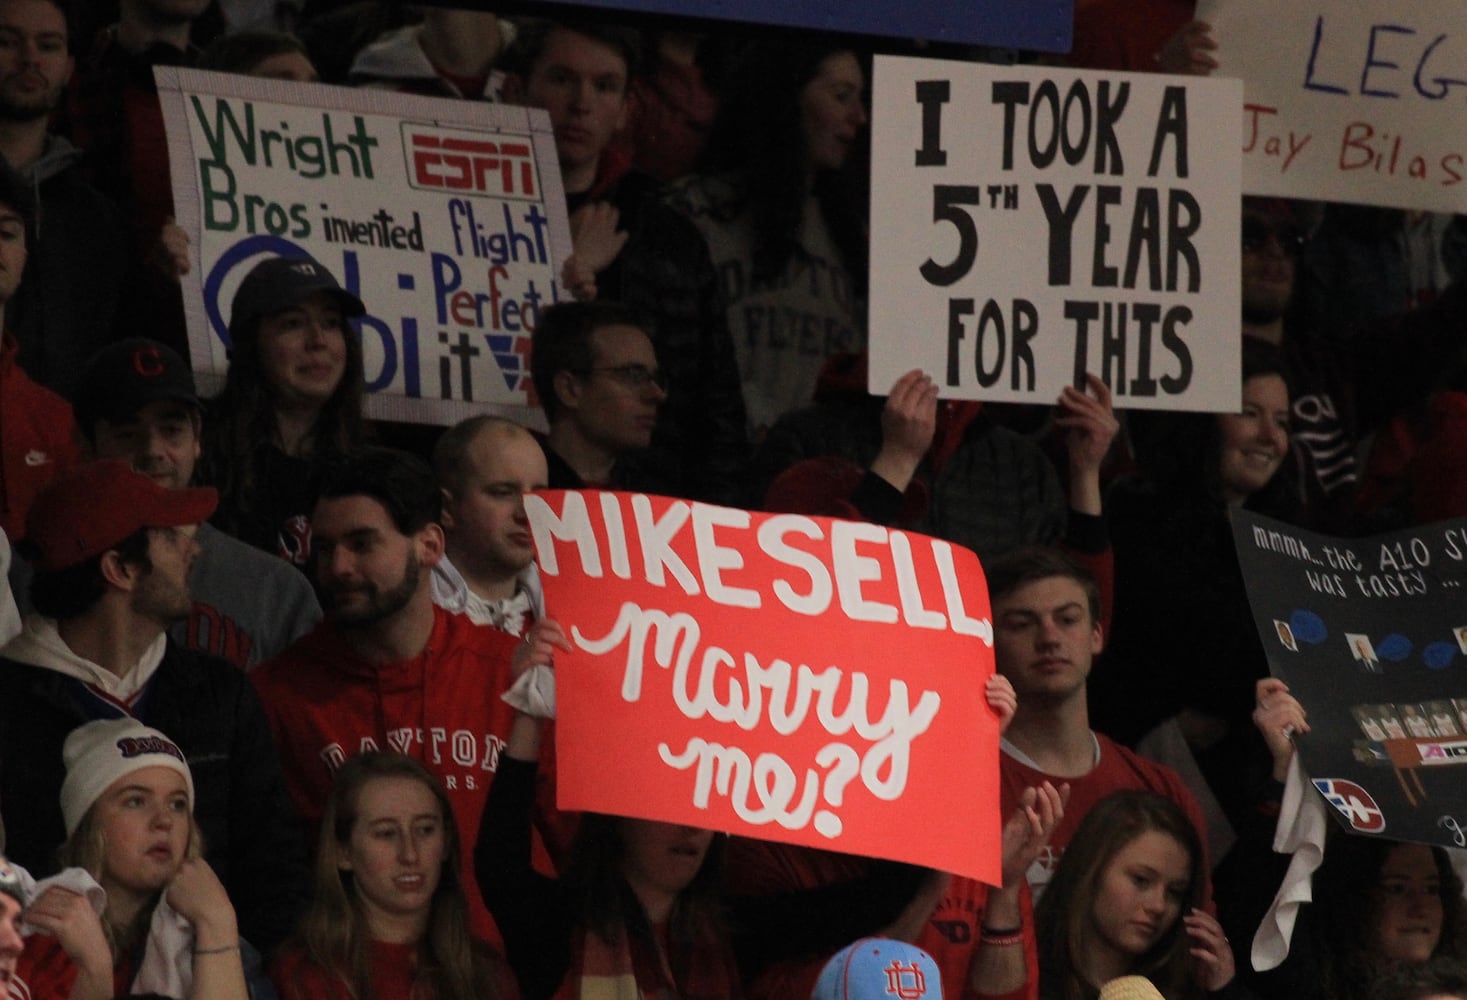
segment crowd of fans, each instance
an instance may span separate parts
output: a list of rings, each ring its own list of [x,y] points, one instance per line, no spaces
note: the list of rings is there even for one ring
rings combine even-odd
[[[370,1000],[920,997],[1092,1000],[1119,977],[1145,976],[1166,999],[1410,1000],[1467,994],[1467,900],[1444,849],[1333,834],[1283,964],[1255,971],[1249,945],[1289,861],[1268,848],[1304,710],[1269,673],[1230,540],[1227,511],[1241,507],[1333,533],[1356,534],[1467,513],[1460,449],[1467,440],[1467,226],[1448,216],[1247,198],[1241,210],[1243,399],[1239,413],[1119,415],[1095,376],[1044,408],[941,401],[929,375],[910,371],[880,397],[866,392],[868,81],[872,41],[804,33],[556,20],[394,3],[311,0],[0,0],[0,550],[11,586],[0,607],[0,982],[16,1000],[137,996]],[[600,486],[914,528],[979,551],[990,587],[997,672],[985,694],[1001,725],[1002,883],[650,821],[557,810],[553,657],[569,645],[541,590],[522,496],[533,489]],[[433,435],[365,420],[362,346],[351,322],[371,309],[318,260],[282,257],[257,262],[229,305],[230,365],[220,394],[201,399],[189,364],[179,279],[197,264],[174,212],[153,67],[160,64],[535,106],[550,113],[575,248],[560,277],[575,298],[539,312],[532,337],[532,378],[548,431],[485,414]],[[1079,0],[1072,65],[1208,74],[1219,44],[1186,0]],[[1060,59],[983,51],[967,58]]]

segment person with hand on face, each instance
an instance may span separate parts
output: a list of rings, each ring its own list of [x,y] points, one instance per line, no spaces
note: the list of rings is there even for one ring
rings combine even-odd
[[[1094,804],[1079,824],[1036,910],[1035,920],[1040,943],[1040,1000],[1095,1000],[1105,982],[1135,974],[1149,979],[1167,1000],[1186,1000],[1221,991],[1233,981],[1235,969],[1231,948],[1218,921],[1202,908],[1206,876],[1205,861],[1196,827],[1172,800],[1147,791],[1119,791]]]
[[[364,436],[362,409],[364,386],[360,337],[345,321],[364,314],[362,300],[344,289],[326,269],[310,258],[272,257],[257,263],[241,282],[232,303],[229,325],[230,364],[223,392],[209,404],[209,432],[199,478],[220,489],[220,508],[213,521],[221,530],[303,568],[310,561],[311,512],[323,463],[361,444]]]
[[[460,872],[459,832],[448,797],[439,781],[414,759],[391,751],[367,751],[348,760],[337,773],[324,811],[316,862],[314,894],[295,940],[277,963],[273,976],[283,1000],[359,1000],[366,997],[424,997],[433,1000],[493,1000],[514,996],[512,977],[503,960],[470,935],[468,905]]]
[[[66,869],[82,869],[106,894],[101,913],[83,891],[87,880],[74,881],[67,875],[41,886],[25,912],[26,922],[40,931],[22,957],[14,976],[19,995],[38,1000],[107,1000],[117,994],[157,991],[186,1000],[243,1000],[248,995],[235,912],[222,884],[202,857],[199,832],[193,818],[194,783],[181,749],[163,734],[126,718],[89,722],[68,736],[64,750],[67,775],[60,792],[68,836],[60,854]]]
[[[192,611],[188,576],[198,552],[192,530],[215,509],[213,489],[168,489],[119,460],[86,463],[55,479],[31,510],[27,543],[35,572],[29,591],[34,612],[0,657],[0,788],[10,857],[38,876],[54,872],[55,852],[68,834],[66,818],[53,793],[63,780],[63,749],[69,733],[90,720],[127,716],[167,732],[189,761],[199,789],[191,809],[204,836],[208,862],[231,893],[245,937],[267,952],[288,934],[304,896],[306,857],[271,735],[258,699],[238,667],[173,643],[166,630]]]

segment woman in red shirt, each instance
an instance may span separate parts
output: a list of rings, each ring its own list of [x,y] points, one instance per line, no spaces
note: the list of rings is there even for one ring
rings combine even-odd
[[[511,976],[490,949],[470,936],[468,910],[460,876],[458,834],[450,802],[437,780],[416,761],[398,753],[371,751],[349,759],[337,773],[322,823],[316,862],[315,891],[295,942],[280,959],[274,977],[283,1000],[494,1000],[517,997]]]

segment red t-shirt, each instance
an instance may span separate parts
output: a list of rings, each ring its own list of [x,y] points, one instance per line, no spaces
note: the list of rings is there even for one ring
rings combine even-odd
[[[283,1000],[354,1000],[345,979],[315,963],[301,948],[292,948],[283,953],[274,966],[271,977]],[[395,944],[372,940],[370,947],[370,974],[376,1000],[427,1000],[412,993],[416,963],[417,944]],[[518,989],[506,967],[501,964],[495,970],[497,992],[491,995],[499,1000],[518,1000]]]
[[[250,673],[268,717],[288,791],[315,835],[337,768],[350,757],[367,749],[395,750],[415,758],[440,779],[452,804],[460,835],[464,881],[475,936],[497,944],[501,939],[482,901],[473,872],[473,851],[487,794],[516,711],[500,697],[511,685],[511,658],[519,639],[505,632],[434,607],[434,627],[424,651],[404,662],[379,665],[363,662],[329,621]],[[541,765],[537,818],[553,859],[566,840],[568,827],[547,826],[564,820],[554,810],[553,766]]]
[[[1205,854],[1207,827],[1200,807],[1178,774],[1165,765],[1144,758],[1098,732],[1096,736],[1100,751],[1097,765],[1086,775],[1076,778],[1061,778],[1038,771],[1012,756],[1006,749],[1000,755],[1001,815],[1007,818],[1015,808],[1025,788],[1038,785],[1047,780],[1057,786],[1066,781],[1070,786],[1070,795],[1061,821],[1051,835],[1049,844],[1028,870],[1028,881],[1036,897],[1041,895],[1080,821],[1099,800],[1112,793],[1125,790],[1151,791],[1170,799],[1181,807],[1196,828]],[[1204,889],[1207,909],[1213,909],[1210,879]],[[1210,871],[1210,865],[1204,856],[1203,871]]]

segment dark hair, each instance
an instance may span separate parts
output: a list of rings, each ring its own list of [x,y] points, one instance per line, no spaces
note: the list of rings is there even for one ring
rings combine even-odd
[[[623,830],[626,819],[603,814],[585,813],[580,820],[563,877],[576,903],[577,924],[612,944],[620,943],[625,935],[643,936],[650,941],[653,931],[642,906],[622,875],[626,852]],[[722,879],[725,838],[716,834],[695,877],[678,895],[667,922],[667,933],[676,943],[715,944],[723,930],[720,886]]]
[[[807,195],[807,158],[800,101],[803,90],[817,75],[825,59],[847,52],[856,57],[869,81],[869,58],[848,39],[828,36],[818,39],[802,36],[748,42],[728,56],[724,78],[713,85],[721,101],[699,169],[703,173],[737,174],[745,187],[744,200],[754,226],[753,277],[770,281],[780,276],[796,252]],[[858,293],[865,290],[867,264],[866,201],[854,178],[861,170],[821,171],[817,174],[814,192],[826,226]]]
[[[321,500],[365,496],[382,503],[400,534],[410,535],[439,520],[441,513],[441,494],[431,468],[424,460],[410,453],[385,447],[370,446],[359,448],[336,457],[324,466],[318,495]]]
[[[578,19],[570,20],[524,19],[516,22],[516,38],[505,53],[501,64],[505,71],[514,73],[527,80],[543,57],[554,32],[563,32],[579,35],[613,50],[625,64],[628,83],[639,70],[643,61],[641,36],[633,29],[619,25]]]
[[[619,325],[635,326],[651,335],[646,321],[628,307],[616,302],[596,300],[588,302],[562,302],[543,310],[532,335],[531,348],[531,373],[536,392],[549,420],[554,420],[561,406],[554,385],[555,376],[562,371],[584,374],[596,364],[592,335],[598,329]]]
[[[465,479],[465,462],[469,447],[482,433],[491,428],[506,432],[518,431],[528,436],[530,432],[519,424],[505,417],[487,414],[481,414],[463,420],[449,428],[441,434],[435,444],[432,456],[433,469],[439,486],[458,497],[462,493]]]
[[[270,31],[243,31],[218,37],[205,48],[199,57],[198,68],[229,73],[248,74],[263,61],[276,56],[295,53],[310,59],[306,47],[295,37],[287,33]]]
[[[29,584],[29,594],[32,607],[42,615],[58,620],[68,620],[89,612],[105,595],[108,585],[101,572],[101,562],[107,553],[102,553],[73,566],[50,572],[37,571]],[[142,529],[110,547],[123,562],[136,566],[144,573],[151,572],[152,564],[148,554],[150,530]],[[34,550],[34,546],[24,542],[18,547],[22,555]]]
[[[1226,507],[1221,478],[1221,415],[1205,413],[1158,413],[1145,435],[1136,437],[1135,446],[1141,474],[1126,485],[1125,489],[1150,489],[1166,499],[1169,527],[1183,538],[1203,532],[1199,524],[1211,523]],[[1245,508],[1288,520],[1297,514],[1300,504],[1298,488],[1287,458],[1269,482],[1246,499]],[[1242,337],[1242,382],[1261,376],[1278,376],[1289,387],[1282,354],[1275,345],[1254,337]]]
[[[1434,958],[1422,963],[1395,963],[1374,981],[1369,995],[1371,1000],[1424,1000],[1445,995],[1467,1000],[1467,964],[1456,958]]]
[[[1113,859],[1125,847],[1147,832],[1156,831],[1174,838],[1189,854],[1188,884],[1178,917],[1147,953],[1138,957],[1129,973],[1148,977],[1168,1000],[1203,994],[1194,983],[1182,914],[1202,903],[1206,874],[1200,835],[1183,810],[1172,800],[1152,792],[1131,790],[1113,793],[1097,802],[1084,816],[1066,848],[1035,911],[1035,932],[1038,939],[1041,997],[1045,1000],[1094,1000],[1101,984],[1087,982],[1081,970],[1093,939],[1092,912],[1102,878]]]
[[[230,329],[233,342],[224,389],[210,403],[198,476],[199,481],[218,487],[221,498],[220,508],[213,521],[225,531],[238,534],[258,517],[260,506],[257,454],[279,438],[270,386],[263,371],[258,335],[261,319]],[[346,357],[341,381],[325,403],[305,444],[305,453],[317,460],[325,460],[360,445],[366,437],[362,411],[365,389],[361,337],[343,320]]]
[[[1391,851],[1411,845],[1386,839],[1345,834],[1337,828],[1331,828],[1322,863],[1312,879],[1313,900],[1307,911],[1312,919],[1307,923],[1307,934],[1320,949],[1314,953],[1328,957],[1321,969],[1321,994],[1345,1000],[1365,1000],[1367,983],[1384,968],[1374,949],[1374,931],[1378,904],[1376,896],[1381,871]],[[1443,847],[1430,848],[1439,880],[1439,895],[1443,909],[1441,933],[1434,955],[1467,960],[1467,902],[1463,898],[1463,884]]]
[[[57,10],[62,16],[65,25],[66,47],[69,54],[75,54],[77,33],[75,19],[72,9],[74,5],[66,0],[42,0]]]
[[[470,930],[468,907],[461,874],[460,833],[450,801],[440,782],[420,762],[394,751],[367,751],[348,759],[336,773],[323,815],[316,858],[313,897],[297,933],[299,946],[316,966],[340,979],[358,1000],[370,1000],[377,995],[371,979],[370,942],[351,873],[338,869],[337,848],[349,844],[358,818],[361,793],[372,780],[398,778],[416,781],[432,794],[439,808],[444,834],[444,854],[438,884],[431,899],[428,923],[423,939],[417,943],[416,982],[431,987],[423,993],[441,1000],[468,1000],[499,995],[488,956],[474,945]],[[284,996],[303,995],[295,983],[285,982]]]
[[[1091,574],[1057,549],[1043,546],[1029,545],[1013,549],[997,557],[985,567],[985,575],[992,603],[1024,586],[1042,580],[1059,577],[1073,581],[1084,590],[1092,624],[1101,622],[1101,600],[1098,584]]]

